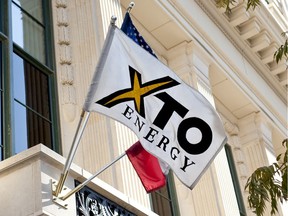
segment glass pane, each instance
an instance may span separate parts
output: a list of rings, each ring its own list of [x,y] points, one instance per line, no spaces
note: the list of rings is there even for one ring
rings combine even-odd
[[[33,112],[27,109],[23,106],[17,102],[14,102],[14,106],[15,128],[15,152],[16,154],[24,150],[40,143],[41,143],[50,148],[52,148],[52,142],[51,123],[42,118]]]
[[[24,0],[13,0],[13,3],[20,7],[27,13],[39,22],[43,24],[42,6],[42,0],[28,0],[30,1]]]
[[[3,126],[1,125],[3,125],[2,120],[2,93],[3,95],[2,86],[2,45],[0,41],[0,162],[3,158],[3,135],[2,137],[3,129],[2,131]],[[1,12],[1,7],[0,10]],[[0,4],[1,6],[1,2]]]
[[[2,3],[3,5],[3,1],[0,1],[0,32],[3,32],[3,19],[4,21],[3,17],[4,13]]]
[[[2,44],[0,40],[0,90],[3,90],[2,83]]]
[[[26,61],[14,53],[13,56],[13,80],[14,94],[14,98],[32,109],[36,112],[48,119],[50,119],[49,87],[48,76]]]
[[[0,91],[0,161],[2,160],[3,156],[3,138],[2,134],[3,132],[2,127],[3,129],[2,124],[2,91]]]
[[[15,152],[16,154],[27,149],[28,148],[27,139],[27,129],[26,120],[27,118],[26,111],[25,107],[21,106],[19,103],[15,102],[14,105],[14,111],[15,127],[14,125],[15,131]]]
[[[45,30],[43,25],[24,11],[16,5],[14,3],[12,6],[12,29],[13,41],[31,55],[41,62],[45,64],[45,57],[44,32]],[[38,16],[42,15],[40,8],[41,4],[39,5],[36,4],[35,7],[36,14],[40,14]],[[31,3],[29,1],[24,1],[27,2]],[[33,8],[29,9],[32,11]]]
[[[153,211],[159,215],[172,216],[171,202],[169,198],[169,195],[167,186],[163,187],[156,192],[152,192],[151,194],[153,206]]]

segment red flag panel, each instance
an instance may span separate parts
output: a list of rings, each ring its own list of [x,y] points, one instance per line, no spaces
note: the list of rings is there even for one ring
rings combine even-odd
[[[149,153],[144,149],[139,141],[138,141],[127,150],[126,153],[128,157],[139,177],[147,193],[151,192],[165,186],[166,182],[166,178],[162,171],[157,158]]]

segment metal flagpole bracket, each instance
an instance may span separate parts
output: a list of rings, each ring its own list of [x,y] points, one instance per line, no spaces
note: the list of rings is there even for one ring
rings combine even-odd
[[[66,209],[68,208],[68,202],[60,198],[61,197],[66,193],[67,188],[65,187],[63,187],[62,191],[57,195],[59,196],[55,196],[55,193],[52,192],[55,191],[57,187],[57,183],[59,183],[55,180],[51,179],[50,182],[52,193],[52,201],[56,204]]]

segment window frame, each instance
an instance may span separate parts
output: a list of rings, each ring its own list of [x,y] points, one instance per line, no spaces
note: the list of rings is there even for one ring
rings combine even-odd
[[[177,195],[176,191],[175,186],[174,176],[172,171],[170,171],[166,177],[166,186],[165,186],[167,189],[168,197],[165,196],[158,191],[156,191],[152,192],[158,194],[158,196],[162,197],[162,199],[165,199],[169,201],[170,205],[169,207],[170,207],[171,214],[172,216],[176,216],[180,215],[180,214]],[[150,201],[152,208],[153,211],[155,211],[155,208],[152,195],[150,193]]]
[[[224,147],[228,163],[231,176],[234,190],[238,206],[240,216],[245,216],[247,215],[241,191],[241,189],[237,172],[235,164],[231,147],[229,144],[225,144]]]
[[[3,95],[2,82],[0,84],[0,100],[1,98],[0,105],[0,121],[1,119],[0,124],[0,162],[3,158],[3,153],[4,149],[3,140],[3,121],[2,123],[3,115],[3,111],[2,113],[3,107],[2,108],[3,100]],[[2,81],[2,42],[1,37],[0,40],[0,81]],[[1,9],[0,7],[0,11],[1,13]]]
[[[45,26],[45,42],[44,40],[45,48],[45,64],[41,63],[37,59],[33,57],[15,43],[13,43],[12,32],[12,8],[13,0],[5,0],[0,2],[1,15],[0,20],[0,38],[2,45],[2,76],[3,97],[2,98],[2,123],[3,155],[2,160],[10,157],[15,154],[15,146],[14,111],[13,74],[13,52],[40,70],[48,76],[49,88],[49,98],[52,126],[51,130],[52,148],[56,153],[62,154],[60,134],[60,125],[59,123],[60,119],[58,109],[58,96],[55,66],[55,58],[53,54],[55,53],[53,37],[54,34],[52,24],[53,23],[52,16],[52,8],[51,1],[42,0],[43,21]]]

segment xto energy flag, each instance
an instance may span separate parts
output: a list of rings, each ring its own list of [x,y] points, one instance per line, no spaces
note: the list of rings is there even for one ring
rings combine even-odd
[[[83,107],[85,111],[91,112],[95,111],[111,117],[129,127],[137,136],[145,150],[167,163],[178,177],[187,187],[192,188],[217,154],[226,142],[226,136],[220,119],[216,111],[206,98],[197,91],[186,84],[173,72],[156,58],[143,49],[129,38],[120,30],[116,27],[111,25],[109,29],[97,67],[85,102]]]

